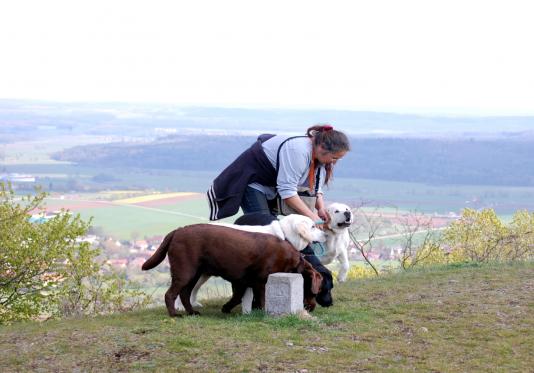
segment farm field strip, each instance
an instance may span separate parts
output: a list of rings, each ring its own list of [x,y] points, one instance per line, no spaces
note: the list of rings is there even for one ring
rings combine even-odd
[[[157,212],[174,215],[192,218],[201,220],[206,221],[210,220],[209,219],[205,217],[189,214],[176,211],[167,210],[150,207],[132,204],[120,204],[123,206],[147,210]]]
[[[158,201],[168,199],[173,199],[177,197],[184,197],[199,196],[201,193],[187,192],[179,192],[175,193],[152,194],[141,196],[116,200],[112,202],[119,204],[134,204],[146,202]]]
[[[83,203],[78,208],[87,208],[90,206],[83,206],[83,204],[91,204],[90,208],[98,207],[99,204],[103,207],[109,207],[118,206],[135,208],[158,212],[161,213],[180,216],[193,218],[207,221],[208,219],[206,217],[175,211],[134,204],[131,202],[129,203],[113,201],[87,200],[89,199],[69,199],[67,200],[59,198],[47,198],[47,200],[59,201],[64,202],[68,205],[68,202],[75,203]],[[76,209],[76,205],[70,206],[70,208]],[[189,193],[192,194],[197,194],[195,193]],[[96,206],[91,205],[95,204]]]

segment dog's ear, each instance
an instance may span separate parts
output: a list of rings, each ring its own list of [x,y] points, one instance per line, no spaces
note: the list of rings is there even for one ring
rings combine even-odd
[[[313,294],[317,294],[321,291],[322,279],[323,279],[321,274],[318,272],[314,270],[313,269],[312,278],[312,290]]]
[[[298,222],[296,226],[296,230],[300,236],[301,237],[309,244],[309,243],[313,242],[313,238],[309,228],[307,224],[306,223],[301,221],[302,222]]]
[[[301,253],[301,257],[298,265],[296,269],[296,273],[303,273],[305,269],[305,266],[306,260],[305,260],[303,255]]]
[[[303,274],[309,278],[311,283],[310,285],[310,289],[312,293],[312,294],[316,295],[321,291],[322,281],[323,279],[321,274],[313,268],[313,267],[309,262],[305,261],[304,262],[304,267]]]

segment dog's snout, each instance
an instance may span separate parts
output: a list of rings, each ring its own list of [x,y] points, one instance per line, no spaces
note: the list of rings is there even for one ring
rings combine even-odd
[[[344,215],[346,219],[346,221],[350,221],[351,219],[351,213],[350,211],[346,211],[345,210]]]

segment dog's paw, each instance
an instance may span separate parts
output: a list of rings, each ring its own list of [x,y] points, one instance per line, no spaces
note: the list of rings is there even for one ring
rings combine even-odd
[[[316,302],[314,298],[304,299],[304,309],[309,312],[313,312],[316,307]]]
[[[202,304],[196,301],[192,303],[192,306],[198,308],[202,308],[203,306]]]
[[[189,316],[193,316],[200,315],[200,312],[199,312],[195,310],[192,311],[188,313]]]
[[[307,310],[304,309],[299,311],[296,314],[299,319],[304,320],[317,320],[317,317],[311,315]]]

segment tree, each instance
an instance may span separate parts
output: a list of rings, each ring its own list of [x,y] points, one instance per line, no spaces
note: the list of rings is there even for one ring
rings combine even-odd
[[[530,260],[534,258],[534,214],[525,210],[519,210],[513,216],[512,220],[508,225],[502,222],[493,209],[476,210],[472,209],[464,209],[460,218],[452,222],[445,228],[434,228],[432,218],[416,212],[412,212],[405,214],[393,214],[395,233],[389,232],[389,224],[392,213],[383,214],[377,209],[369,211],[362,208],[358,208],[353,211],[358,223],[351,228],[350,235],[351,239],[366,261],[377,276],[379,272],[370,259],[370,254],[377,245],[373,243],[378,239],[386,237],[395,238],[401,242],[399,260],[400,268],[407,270],[415,266],[456,263],[468,261],[478,262],[495,261]]]
[[[87,232],[90,222],[84,222],[78,215],[74,216],[65,210],[51,218],[45,218],[43,204],[46,194],[39,191],[34,195],[29,195],[18,199],[10,186],[0,182],[0,323],[4,322],[42,317],[58,317],[76,314],[92,314],[112,311],[116,309],[124,309],[132,304],[136,306],[147,302],[148,298],[135,289],[131,291],[125,290],[126,285],[125,281],[112,272],[106,272],[97,259],[100,251],[79,239]],[[40,217],[35,223],[30,220],[31,212]]]
[[[376,276],[379,276],[379,271],[369,258],[369,254],[372,250],[374,241],[378,231],[382,225],[381,216],[377,212],[379,208],[375,208],[373,212],[366,212],[362,205],[352,210],[352,212],[359,224],[354,224],[349,232],[349,237],[366,262],[371,268]],[[360,235],[363,239],[358,239]]]
[[[460,219],[452,223],[444,232],[444,241],[457,255],[471,261],[482,262],[500,260],[511,260],[532,259],[534,251],[534,213],[518,210],[514,215],[511,223],[507,226],[499,219],[493,209],[485,209],[478,211],[471,209],[464,209]]]
[[[468,260],[478,262],[503,259],[502,245],[507,234],[507,230],[505,226],[499,219],[493,209],[486,209],[479,211],[472,209],[464,209],[461,218],[451,224],[444,233],[444,239],[453,250],[461,252]]]
[[[534,212],[529,213],[527,210],[520,210],[515,213],[509,227],[509,235],[506,249],[505,249],[510,260],[523,259],[530,259],[534,258]]]

